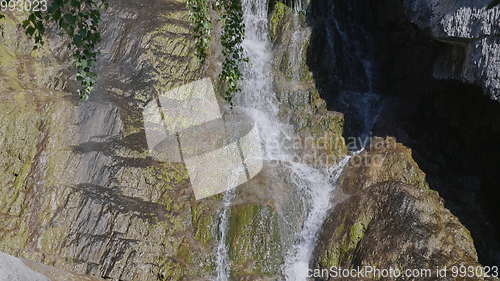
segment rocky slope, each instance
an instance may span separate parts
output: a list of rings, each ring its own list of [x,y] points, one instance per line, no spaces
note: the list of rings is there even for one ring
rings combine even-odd
[[[211,213],[210,201],[199,203],[193,202],[186,171],[182,165],[156,162],[147,154],[142,122],[142,106],[157,93],[179,84],[199,77],[199,65],[193,55],[193,42],[185,3],[173,1],[159,2],[147,7],[132,1],[116,1],[110,3],[110,8],[105,17],[100,59],[97,70],[99,77],[96,93],[89,102],[79,103],[73,94],[75,90],[69,78],[73,70],[68,66],[64,47],[57,38],[51,39],[46,49],[40,52],[31,53],[30,44],[16,25],[18,17],[9,13],[1,48],[2,65],[1,70],[1,142],[2,220],[0,249],[5,252],[78,273],[118,280],[153,280],[179,278],[186,275],[204,277],[211,269],[210,223]],[[191,264],[196,264],[193,270],[185,270]],[[197,255],[191,256],[194,248]]]
[[[4,39],[0,46],[2,62],[0,70],[1,116],[1,206],[0,251],[72,272],[113,280],[209,280],[214,274],[217,219],[221,200],[220,196],[198,202],[194,201],[186,171],[182,164],[158,162],[148,155],[141,110],[148,101],[173,87],[202,77],[203,70],[194,56],[194,42],[185,3],[181,1],[160,1],[148,6],[129,1],[112,1],[104,17],[101,53],[97,68],[98,78],[96,91],[88,102],[80,103],[73,93],[76,86],[71,78],[73,70],[68,62],[63,43],[58,37],[48,38],[46,49],[31,52],[31,44],[18,26],[20,14],[7,14]],[[277,220],[280,203],[273,202],[273,190],[263,190],[258,187],[271,186],[272,175],[265,175],[251,182],[243,194],[237,194],[231,213],[229,234],[230,256],[235,278],[279,275],[282,258]],[[294,100],[284,94],[282,99],[291,99],[283,109],[287,113],[293,106],[300,114],[293,115],[298,130],[304,130],[303,138],[325,132],[338,139],[342,125],[342,115],[327,112],[324,105],[317,95],[311,97],[304,91],[302,100]],[[328,155],[340,155],[346,151],[330,148]],[[287,185],[281,180],[272,180],[275,184]]]
[[[497,265],[500,257],[498,238],[500,228],[497,219],[500,210],[495,202],[498,197],[498,160],[500,151],[494,148],[500,139],[500,132],[496,124],[500,117],[498,105],[492,94],[496,90],[493,82],[498,76],[498,37],[494,31],[498,29],[498,8],[486,11],[486,3],[458,1],[453,2],[413,1],[396,2],[392,1],[340,1],[332,5],[327,0],[311,3],[310,21],[313,28],[310,45],[309,62],[322,97],[327,101],[329,108],[344,113],[346,119],[344,137],[358,137],[360,124],[363,120],[354,102],[358,92],[375,92],[378,98],[365,100],[379,109],[373,131],[374,135],[396,137],[399,142],[412,149],[414,159],[425,173],[429,185],[445,199],[445,204],[471,232],[482,264]],[[490,47],[482,49],[487,57],[473,55],[474,51],[473,44],[479,44],[481,40],[454,37],[462,26],[464,31],[459,35],[481,33]],[[475,11],[469,17],[461,17],[457,9]],[[449,20],[446,29],[451,34],[445,35],[445,19]],[[476,78],[470,80],[463,75],[469,73]]]
[[[217,54],[213,54],[207,67],[200,65],[194,55],[194,39],[184,0],[154,1],[148,5],[129,0],[113,1],[104,17],[101,53],[97,68],[98,78],[96,91],[88,102],[78,102],[64,44],[56,36],[49,38],[46,48],[32,53],[30,44],[18,26],[20,15],[6,14],[4,39],[0,44],[0,208],[0,251],[32,261],[24,261],[32,268],[47,275],[71,272],[94,278],[117,280],[211,280],[215,273],[216,264],[215,249],[218,237],[218,219],[221,208],[222,195],[195,202],[184,164],[159,162],[148,154],[141,111],[147,103],[171,88],[200,78],[217,68]],[[363,262],[384,267],[393,262],[401,266],[430,266],[457,263],[477,264],[477,258],[470,234],[451,213],[445,209],[439,196],[429,189],[426,176],[412,158],[412,152],[402,145],[388,139],[376,141],[381,144],[352,159],[341,180],[336,199],[340,200],[325,224],[316,253],[315,266],[324,267],[334,265],[353,266]],[[281,104],[281,120],[292,125],[300,140],[298,162],[317,167],[331,166],[348,153],[342,134],[349,115],[331,111],[331,99],[325,96],[326,82],[334,94],[339,88],[366,89],[368,82],[357,54],[342,55],[352,47],[336,34],[334,49],[324,48],[319,52],[318,46],[329,43],[304,15],[295,15],[290,7],[281,2],[273,2],[270,25],[274,55],[274,87]],[[258,176],[237,191],[229,214],[228,243],[232,280],[279,280],[291,229],[283,226],[290,213],[300,219],[304,211],[293,204],[296,196],[289,188],[291,179],[278,168],[280,163],[268,163],[268,167]],[[481,84],[493,97],[497,97],[498,73],[486,64],[478,65],[472,64],[459,78]],[[498,55],[498,48],[485,52],[470,51],[470,56],[487,54],[490,62]],[[474,35],[463,33],[464,37],[494,34],[495,26]],[[393,251],[385,246],[397,245],[409,246],[402,251]],[[451,77],[444,69],[436,67],[435,75]],[[493,26],[496,11],[484,18]],[[325,54],[319,68],[319,59],[311,54]],[[408,221],[422,231],[413,233]],[[410,247],[422,242],[422,250]],[[499,44],[494,38],[484,44]],[[349,63],[350,73],[341,71]],[[470,44],[479,44],[479,39],[471,39]],[[306,140],[318,146],[307,146]],[[42,263],[59,269],[46,268]],[[325,20],[322,24],[335,24]]]
[[[371,266],[381,269],[396,268],[402,271],[406,269],[423,269],[450,268],[454,265],[479,266],[473,242],[469,232],[445,207],[437,192],[430,190],[425,181],[425,175],[411,157],[411,151],[391,138],[383,139],[378,138],[374,140],[370,148],[353,158],[346,169],[336,192],[337,205],[324,226],[317,252],[316,268],[355,268],[359,266]],[[457,280],[450,276],[443,278],[436,276],[434,271],[434,276],[422,277],[414,280]],[[324,278],[323,280],[338,280],[338,278]],[[383,280],[395,280],[398,278],[390,277]],[[367,281],[375,277],[366,277]],[[479,277],[473,280],[484,280]]]

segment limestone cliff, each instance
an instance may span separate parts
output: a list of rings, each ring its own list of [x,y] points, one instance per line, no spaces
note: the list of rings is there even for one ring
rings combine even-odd
[[[444,198],[446,207],[471,231],[481,263],[492,265],[498,264],[499,245],[498,240],[499,226],[497,218],[500,210],[495,202],[498,197],[499,169],[497,164],[500,151],[494,148],[500,139],[500,132],[495,124],[499,118],[498,102],[494,100],[495,84],[498,78],[498,14],[498,7],[491,10],[486,10],[488,1],[477,2],[457,1],[354,1],[312,1],[309,17],[312,28],[310,44],[309,63],[322,98],[326,100],[329,108],[344,113],[344,136],[357,138],[366,115],[361,114],[357,104],[364,93],[375,93],[375,98],[370,100],[367,94],[361,104],[368,104],[368,108],[378,108],[372,134],[378,136],[392,136],[412,150],[412,156],[425,174],[428,184]]]
[[[0,49],[2,64],[0,68],[1,120],[1,206],[0,251],[71,272],[102,278],[117,280],[208,280],[214,275],[217,219],[221,196],[195,202],[185,168],[182,164],[158,162],[148,154],[141,112],[147,102],[175,86],[203,77],[204,69],[195,57],[191,23],[184,2],[172,0],[146,5],[132,1],[112,1],[103,17],[101,51],[96,70],[98,77],[96,89],[88,102],[79,102],[75,93],[76,86],[64,44],[57,36],[50,36],[43,50],[31,51],[32,46],[18,25],[22,16],[15,13],[6,13],[4,36]],[[272,195],[261,189],[263,177],[267,185],[272,176],[263,176],[250,183],[245,193],[237,196],[231,213],[228,243],[231,247],[230,256],[235,278],[246,278],[250,276],[271,276],[279,274],[282,258],[277,218],[280,203],[269,202]],[[298,127],[306,131],[304,136],[314,134],[318,137],[325,129],[330,138],[339,138],[341,127],[341,115],[327,112],[318,95],[305,99],[299,103],[292,100],[283,109],[286,113],[294,106],[302,109],[292,114]],[[329,148],[329,155],[346,153]]]
[[[481,86],[490,98],[498,101],[500,97],[500,79],[498,70],[500,66],[500,8],[485,9],[491,1],[440,1],[436,0],[422,1],[415,1],[409,0],[404,2],[407,14],[411,21],[423,30],[429,32],[432,37],[449,45],[448,51],[438,58],[434,67],[434,77],[441,79],[455,79]]]
[[[193,44],[188,13],[183,1],[159,1],[147,6],[134,1],[111,1],[109,9],[104,17],[100,58],[97,67],[98,79],[95,94],[88,102],[80,103],[75,95],[75,88],[63,43],[54,36],[42,51],[31,52],[31,46],[18,25],[20,16],[12,13],[6,15],[4,38],[0,47],[2,62],[0,71],[1,117],[1,206],[0,251],[77,273],[118,280],[176,280],[189,275],[191,279],[206,277],[211,271],[211,214],[215,212],[210,201],[193,202],[186,170],[182,165],[157,162],[147,155],[142,118],[142,106],[158,93],[184,82],[200,77],[200,66],[193,54]]]

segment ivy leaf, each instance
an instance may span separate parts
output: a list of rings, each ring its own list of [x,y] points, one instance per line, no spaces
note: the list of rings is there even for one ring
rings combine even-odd
[[[102,9],[108,7],[107,0],[51,0],[47,11],[43,13],[41,11],[31,12],[26,20],[22,21],[22,26],[25,30],[26,35],[32,38],[35,42],[33,49],[38,49],[43,43],[43,36],[45,32],[45,27],[47,24],[56,23],[61,32],[60,34],[70,39],[67,48],[73,52],[72,56],[74,64],[77,70],[76,79],[80,81],[81,87],[79,91],[80,98],[85,100],[92,91],[97,75],[92,70],[96,60],[97,54],[95,48],[101,37],[98,30],[98,26]],[[3,0],[8,2],[10,0]]]
[[[26,34],[29,34],[27,35],[32,36],[34,34],[35,30],[32,26],[28,26],[26,29]],[[24,27],[24,22],[23,25]]]

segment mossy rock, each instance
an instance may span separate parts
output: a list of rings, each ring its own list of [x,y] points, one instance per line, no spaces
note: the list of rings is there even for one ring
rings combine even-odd
[[[384,182],[369,187],[341,200],[335,209],[326,221],[316,249],[317,256],[314,263],[314,268],[329,268],[333,266],[345,268],[355,268],[359,266],[368,265],[380,268],[396,267],[402,269],[443,267],[452,264],[464,264],[474,266],[478,265],[477,256],[470,233],[443,205],[441,198],[434,192],[398,182]]]
[[[271,14],[269,26],[271,39],[272,40],[274,41],[277,37],[284,19],[287,13],[292,11],[290,8],[283,3],[279,1],[276,1]]]
[[[231,207],[230,216],[228,238],[228,245],[232,276],[255,275],[267,275],[272,276],[279,273],[282,262],[281,247],[278,220],[278,215],[271,207],[252,204],[242,204]]]
[[[397,181],[416,186],[423,189],[429,189],[425,174],[420,168],[412,156],[412,151],[391,137],[385,138],[376,137],[372,141],[369,147],[363,152],[352,157],[341,178],[343,189],[347,192],[352,193],[376,183],[391,181]]]

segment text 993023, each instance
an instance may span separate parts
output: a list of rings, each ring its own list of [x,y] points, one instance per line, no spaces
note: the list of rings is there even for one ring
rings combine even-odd
[[[0,0],[0,11],[3,12],[7,11],[30,12],[35,12],[40,11],[44,12],[48,10],[48,5],[47,0]]]

